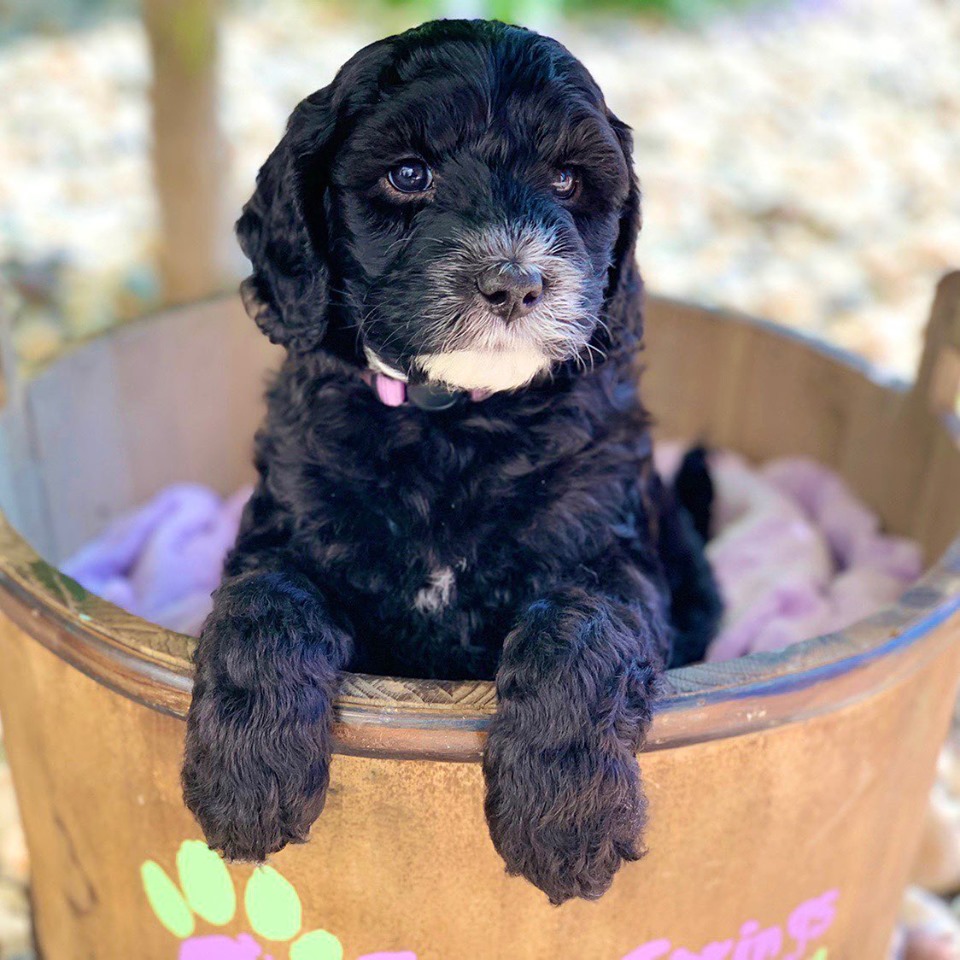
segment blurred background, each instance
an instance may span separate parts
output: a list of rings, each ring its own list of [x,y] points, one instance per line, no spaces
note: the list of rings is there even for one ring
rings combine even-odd
[[[960,1],[952,0],[269,0],[0,0],[0,341],[8,371],[30,375],[77,342],[156,307],[234,288],[245,268],[230,227],[295,102],[330,80],[338,66],[364,43],[434,16],[497,16],[557,35],[593,70],[613,110],[633,126],[646,206],[640,260],[651,290],[763,314],[849,348],[902,376],[911,374],[934,284],[941,272],[960,265]],[[27,864],[0,745],[0,958],[29,957],[29,919],[24,888]],[[960,888],[960,862],[949,882]]]
[[[19,310],[12,335],[19,354],[31,366],[45,363],[66,345],[155,306],[234,286],[244,267],[230,228],[290,110],[301,97],[328,82],[341,62],[366,42],[435,15],[494,15],[531,25],[561,38],[593,70],[612,106],[636,131],[636,162],[646,194],[641,259],[649,285],[657,291],[730,305],[821,334],[907,376],[917,356],[918,338],[937,275],[960,262],[960,8],[956,0],[452,0],[142,0],[0,0],[0,267]]]

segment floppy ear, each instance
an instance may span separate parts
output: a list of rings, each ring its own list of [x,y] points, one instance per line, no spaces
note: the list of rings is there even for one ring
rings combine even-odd
[[[631,129],[608,110],[608,119],[620,143],[628,169],[629,183],[628,194],[620,213],[619,228],[610,269],[604,310],[616,347],[632,351],[639,347],[643,332],[642,299],[643,285],[636,259],[636,243],[642,225],[641,206],[641,194],[638,180],[634,171],[632,157],[633,141]]]
[[[322,198],[328,173],[330,141],[335,127],[329,86],[302,101],[292,113],[283,137],[258,173],[256,187],[235,227],[241,248],[252,264],[253,273],[241,283],[241,296],[246,310],[270,340],[297,352],[314,349],[323,339],[327,323],[329,274],[325,228],[310,230],[303,212],[303,178],[309,164],[312,194]],[[322,225],[322,201],[316,213]]]

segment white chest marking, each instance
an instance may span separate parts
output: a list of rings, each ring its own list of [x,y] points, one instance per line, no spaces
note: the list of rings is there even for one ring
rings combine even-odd
[[[418,591],[414,599],[414,608],[422,613],[437,613],[446,607],[450,602],[455,583],[455,573],[450,567],[443,567],[435,570],[430,574],[426,585]]]
[[[480,349],[464,349],[418,356],[417,360],[429,378],[463,390],[482,389],[497,391],[517,389],[524,386],[540,373],[550,366],[550,359],[533,346],[502,351],[495,351]]]

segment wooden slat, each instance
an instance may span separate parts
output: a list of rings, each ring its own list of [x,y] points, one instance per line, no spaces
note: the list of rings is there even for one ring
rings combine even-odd
[[[124,413],[122,443],[128,451],[132,502],[141,502],[168,484],[181,481],[204,482],[226,496],[253,478],[252,457],[253,434],[264,412],[263,394],[267,370],[277,364],[280,354],[262,335],[235,300],[217,301],[169,315],[162,330],[146,322],[125,332],[111,344],[119,399]]]
[[[62,560],[99,533],[112,518],[133,502],[128,449],[123,440],[123,409],[119,397],[109,338],[89,344],[48,369],[29,386],[25,424],[32,434],[32,451],[37,475],[42,478],[42,494],[50,526],[49,556],[54,560]]]
[[[7,445],[20,433],[18,471],[32,476],[33,485],[8,486],[7,502],[22,531],[51,560],[61,561],[102,530],[107,523],[173,482],[189,481],[206,483],[225,495],[252,479],[252,437],[263,412],[262,394],[267,371],[278,363],[280,353],[264,339],[234,297],[171,312],[153,321],[138,322],[72,352],[33,381],[26,392],[24,410],[8,410],[2,420]]]
[[[957,421],[930,409],[927,386],[943,350],[953,346],[955,314],[944,298],[954,295],[960,284],[949,278],[940,287],[917,388],[913,390],[823,346],[815,345],[763,322],[653,298],[649,306],[644,395],[658,424],[658,434],[730,447],[757,461],[783,456],[808,455],[837,470],[891,532],[920,539],[929,563],[940,555],[960,527],[954,481],[960,468]]]

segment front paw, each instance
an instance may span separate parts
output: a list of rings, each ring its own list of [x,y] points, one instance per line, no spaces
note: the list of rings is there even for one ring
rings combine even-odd
[[[323,807],[329,779],[330,733],[338,671],[347,658],[351,640],[329,617],[318,593],[306,579],[294,574],[267,573],[241,576],[227,582],[216,592],[214,608],[203,629],[195,657],[196,675],[188,721],[183,774],[184,801],[198,820],[210,846],[229,859],[260,862],[289,843],[303,843]]]
[[[622,862],[640,858],[639,840],[645,819],[645,805],[635,753],[616,740],[572,743],[562,747],[545,747],[541,738],[524,734],[523,726],[498,717],[490,733],[484,759],[487,793],[485,809],[494,845],[505,862],[509,874],[524,876],[558,905],[571,898],[597,899],[606,892]]]
[[[329,778],[327,758],[314,758],[306,771],[288,769],[291,761],[278,756],[281,744],[268,742],[260,731],[233,726],[227,721],[205,718],[193,721],[188,736],[182,777],[184,801],[197,820],[210,847],[220,852],[227,860],[261,862],[290,843],[301,843],[307,840],[311,826],[322,810]]]

